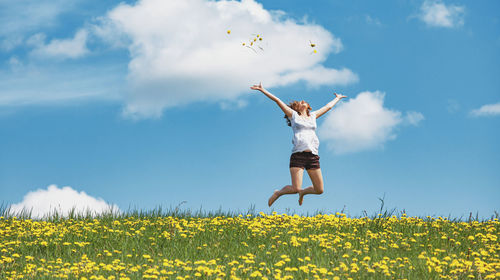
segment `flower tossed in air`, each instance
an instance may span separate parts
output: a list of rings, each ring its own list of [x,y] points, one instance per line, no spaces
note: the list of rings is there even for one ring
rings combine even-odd
[[[314,49],[316,46],[316,44],[311,42],[309,39],[309,43],[311,44],[309,44],[311,48],[313,48],[313,51],[309,54],[317,53],[317,51],[318,50]]]
[[[245,47],[246,47],[252,50],[256,53],[257,53],[255,47],[257,47],[262,51],[264,51],[264,49],[259,43],[263,41],[263,39],[261,35],[259,34],[251,34],[255,37],[250,38],[248,41],[249,42],[242,42],[242,46]],[[231,30],[229,29],[226,31],[229,36],[231,34]]]

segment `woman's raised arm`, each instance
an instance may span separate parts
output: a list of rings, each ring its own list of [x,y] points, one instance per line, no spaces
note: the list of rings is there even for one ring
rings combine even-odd
[[[336,98],[331,101],[324,106],[318,110],[315,111],[316,115],[316,118],[318,118],[325,113],[334,107],[337,103],[339,101],[343,98],[348,97],[340,94],[334,93],[336,96]]]
[[[263,88],[261,83],[258,84],[260,85],[254,85],[251,87],[250,88],[254,90],[259,90],[269,98],[277,103],[277,104],[288,117],[291,118],[292,116],[293,110],[287,105],[283,102],[277,97],[272,94],[265,89]]]

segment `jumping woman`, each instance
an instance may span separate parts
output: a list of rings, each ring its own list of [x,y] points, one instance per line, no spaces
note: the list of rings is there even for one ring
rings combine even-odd
[[[281,196],[285,194],[299,194],[299,205],[302,205],[304,195],[309,194],[323,194],[323,180],[320,167],[318,153],[319,141],[315,132],[316,126],[316,119],[324,114],[336,105],[336,103],[347,96],[335,93],[336,98],[331,101],[320,109],[312,112],[309,104],[303,100],[301,101],[294,101],[287,105],[278,98],[269,92],[259,82],[259,85],[253,85],[251,89],[260,91],[277,104],[285,114],[288,125],[291,126],[294,134],[292,142],[293,148],[290,160],[290,169],[292,185],[286,185],[280,190],[275,190],[268,202],[269,207]],[[313,185],[302,190],[303,170],[306,169]]]

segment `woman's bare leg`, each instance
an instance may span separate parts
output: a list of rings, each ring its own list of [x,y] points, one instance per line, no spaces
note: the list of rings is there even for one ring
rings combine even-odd
[[[292,181],[292,185],[288,185],[284,186],[281,190],[275,190],[273,194],[269,199],[268,201],[268,205],[271,206],[281,195],[288,194],[294,194],[298,193],[301,189],[303,176],[303,169],[298,167],[291,167],[290,170],[291,177]]]
[[[320,168],[316,169],[311,169],[307,170],[309,176],[313,184],[313,185],[299,191],[299,205],[302,205],[304,195],[309,194],[318,194],[318,195],[323,193],[323,180],[321,170]]]

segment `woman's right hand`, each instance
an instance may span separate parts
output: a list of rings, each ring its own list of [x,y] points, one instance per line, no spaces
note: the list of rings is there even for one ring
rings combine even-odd
[[[250,88],[254,90],[264,91],[263,90],[263,88],[261,83],[258,84],[260,85],[254,85],[251,87]]]
[[[263,87],[261,81],[258,85],[254,85],[251,87],[250,88],[254,90],[258,90],[260,91],[269,98],[273,101],[277,103],[278,105],[286,115],[290,118],[292,117],[292,113],[293,111],[289,106],[282,102],[279,98],[275,96],[271,93],[269,92]]]

